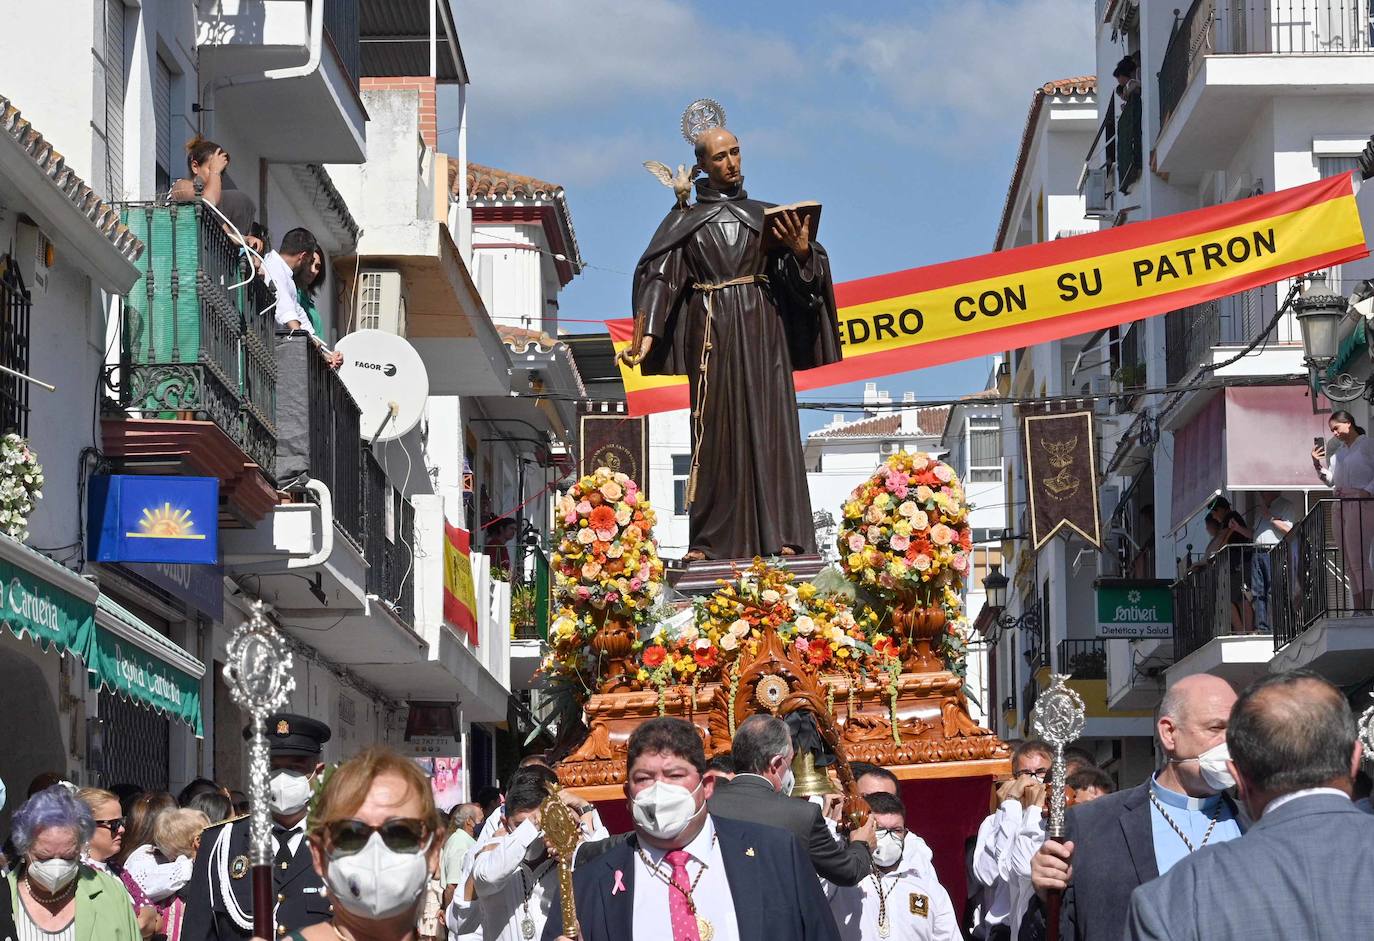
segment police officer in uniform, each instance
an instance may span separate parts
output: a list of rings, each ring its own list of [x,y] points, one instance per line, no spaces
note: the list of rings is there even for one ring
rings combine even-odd
[[[330,918],[331,908],[321,880],[314,870],[306,835],[306,816],[313,791],[322,774],[321,747],[332,736],[329,727],[313,718],[287,713],[271,715],[266,725],[271,761],[270,802],[272,815],[273,879],[276,902],[275,921],[278,937]],[[236,941],[253,937],[252,882],[248,819],[246,815],[207,828],[202,836],[190,883],[185,887],[186,912],[181,941]]]

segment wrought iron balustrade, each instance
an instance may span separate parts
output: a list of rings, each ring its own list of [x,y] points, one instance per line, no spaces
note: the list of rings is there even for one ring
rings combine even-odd
[[[364,553],[369,566],[366,581],[367,592],[388,604],[405,623],[414,626],[414,575],[415,515],[412,503],[392,487],[381,464],[369,448],[364,450],[362,485],[362,500],[364,524]]]
[[[1264,613],[1268,598],[1262,594],[1263,586],[1254,585],[1255,556],[1268,552],[1263,547],[1233,544],[1222,548],[1210,558],[1198,562],[1172,586],[1175,617],[1175,658],[1179,661],[1218,637],[1269,632]],[[1262,593],[1256,606],[1256,588]]]
[[[1374,24],[1371,20],[1371,0],[1195,0],[1176,25],[1166,50],[1159,76],[1161,127],[1175,110],[1206,56],[1259,54],[1320,55],[1367,53],[1374,49]]]
[[[262,313],[271,299],[216,216],[197,202],[171,205],[125,204],[120,208],[123,221],[148,248],[136,263],[141,274],[125,301],[119,362],[111,377],[121,408],[144,417],[205,419],[214,422],[255,462],[267,470],[274,466],[276,444],[275,411],[276,356],[271,343],[271,313]]]
[[[1323,618],[1374,615],[1374,573],[1371,569],[1370,548],[1374,533],[1374,497],[1321,499],[1271,552],[1273,577],[1271,598],[1275,650],[1287,645]]]
[[[1106,679],[1107,653],[1104,639],[1064,639],[1059,642],[1056,659],[1058,672],[1070,675],[1073,680]]]
[[[1116,123],[1116,157],[1117,191],[1124,193],[1140,178],[1143,167],[1143,109],[1141,96],[1138,92],[1131,95],[1122,103]]]
[[[324,0],[324,29],[350,79],[356,91],[361,75],[361,59],[360,26],[358,0]]]

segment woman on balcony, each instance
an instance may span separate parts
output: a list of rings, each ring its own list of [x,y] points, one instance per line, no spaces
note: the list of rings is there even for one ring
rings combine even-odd
[[[1371,542],[1374,538],[1374,444],[1348,411],[1338,409],[1330,415],[1329,428],[1341,446],[1329,458],[1329,468],[1324,468],[1322,462],[1326,457],[1325,445],[1317,444],[1312,451],[1313,462],[1321,479],[1331,486],[1338,500],[1333,525],[1340,538],[1340,544],[1350,585],[1354,611],[1369,611],[1374,604],[1374,565],[1371,561]]]

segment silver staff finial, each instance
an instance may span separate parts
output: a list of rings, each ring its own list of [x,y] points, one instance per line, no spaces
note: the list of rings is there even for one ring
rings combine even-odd
[[[249,742],[250,862],[255,866],[271,866],[273,857],[269,797],[270,756],[265,730],[266,718],[285,705],[296,684],[291,674],[292,656],[281,637],[265,615],[266,607],[260,599],[253,603],[251,617],[235,630],[228,644],[224,673],[232,698],[250,717],[252,732]]]
[[[1052,674],[1050,684],[1038,697],[1031,716],[1031,725],[1037,736],[1055,751],[1051,769],[1050,803],[1047,836],[1060,841],[1065,837],[1065,764],[1062,750],[1082,734],[1085,723],[1085,705],[1080,695],[1065,683],[1070,678],[1064,674]]]
[[[1360,715],[1358,736],[1363,748],[1363,761],[1374,765],[1374,702]],[[1372,699],[1374,699],[1374,693],[1370,693]]]

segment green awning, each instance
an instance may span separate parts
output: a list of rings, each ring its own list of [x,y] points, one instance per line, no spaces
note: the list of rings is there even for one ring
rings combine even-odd
[[[1332,380],[1342,373],[1357,354],[1364,350],[1368,344],[1365,318],[1360,317],[1350,334],[1343,339],[1339,345],[1337,355],[1326,371],[1325,379]]]
[[[6,536],[0,536],[0,589],[3,593],[2,615],[4,623],[17,638],[27,635],[45,651],[53,646],[80,656],[89,644],[94,627],[94,586],[47,557]]]
[[[194,729],[197,737],[203,737],[200,683],[205,671],[202,663],[103,593],[97,600],[96,622],[85,655],[90,689],[104,688],[124,697],[133,699],[171,718],[179,719]]]

